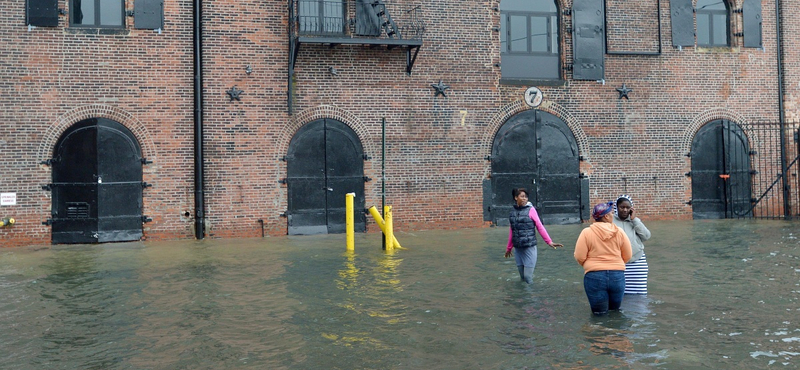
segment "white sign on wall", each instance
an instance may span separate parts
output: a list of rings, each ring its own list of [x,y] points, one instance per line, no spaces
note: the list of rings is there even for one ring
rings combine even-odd
[[[538,107],[542,103],[543,97],[543,93],[539,88],[535,87],[529,87],[524,94],[524,100],[527,105],[534,108]]]
[[[16,193],[0,193],[0,205],[4,206],[9,205],[16,205]]]

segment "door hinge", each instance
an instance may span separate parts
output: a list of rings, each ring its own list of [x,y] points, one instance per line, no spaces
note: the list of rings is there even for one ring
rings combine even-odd
[[[48,220],[42,222],[43,225],[50,226],[54,223],[53,219],[48,218],[50,219],[46,219]]]
[[[147,158],[141,157],[143,158],[140,158],[141,163],[146,165],[147,164],[152,164],[153,162],[149,160],[145,159]]]
[[[491,155],[487,155],[486,157],[485,155],[485,159],[486,161],[490,161],[492,160],[492,156]]]
[[[51,158],[40,162],[40,164],[47,165],[49,166],[53,164],[58,162],[59,161],[55,158]]]
[[[143,189],[145,188],[152,187],[153,185],[146,182],[142,182],[141,185]]]
[[[290,211],[284,211],[284,212],[279,214],[279,217],[288,218],[289,212]]]
[[[685,174],[686,177],[691,177],[691,171],[687,172]]]
[[[287,178],[283,178],[277,181],[282,184],[287,184],[288,182]]]
[[[145,215],[144,214],[141,218],[142,222],[145,223],[151,222],[153,221],[152,218],[149,217]]]
[[[685,202],[686,205],[692,205],[692,200],[688,200],[690,201]]]
[[[369,155],[365,154],[363,154],[362,158],[367,161],[372,159]]]
[[[366,176],[364,176],[363,179],[364,182],[368,182],[373,180],[370,177]]]
[[[46,185],[42,185],[41,188],[46,191],[51,191],[52,189],[53,184],[44,184]]]

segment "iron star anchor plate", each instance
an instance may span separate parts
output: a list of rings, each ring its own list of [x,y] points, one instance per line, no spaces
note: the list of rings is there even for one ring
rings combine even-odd
[[[438,96],[440,94],[445,97],[447,97],[445,90],[450,88],[451,87],[443,83],[441,79],[437,84],[431,84],[430,86],[435,89],[435,93],[434,97]]]
[[[618,90],[619,95],[618,99],[622,99],[623,97],[627,100],[629,100],[629,98],[628,94],[634,90],[629,88],[623,83],[622,87],[616,89],[617,92]]]

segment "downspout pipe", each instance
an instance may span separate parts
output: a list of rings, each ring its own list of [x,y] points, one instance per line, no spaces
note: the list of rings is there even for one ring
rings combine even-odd
[[[785,220],[791,220],[792,217],[789,198],[790,194],[789,190],[786,145],[786,122],[784,107],[785,94],[783,89],[784,85],[783,55],[782,48],[781,3],[781,2],[781,0],[775,0],[776,29],[776,43],[777,63],[778,97],[780,136],[781,174],[782,173],[784,217]]]
[[[197,240],[204,239],[205,235],[204,192],[204,165],[203,142],[203,94],[202,33],[202,0],[194,0],[193,25],[193,57],[194,91],[194,182],[195,204],[195,235]]]

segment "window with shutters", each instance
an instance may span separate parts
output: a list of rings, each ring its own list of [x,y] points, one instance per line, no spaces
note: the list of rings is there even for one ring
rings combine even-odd
[[[500,35],[501,73],[503,79],[520,79],[557,80],[561,78],[560,69],[560,51],[558,10],[554,0],[502,0],[500,6]]]
[[[730,26],[729,7],[726,1],[722,0],[698,0],[696,6],[696,25],[697,45],[707,47],[730,46]]]
[[[70,0],[70,27],[76,27],[99,28],[122,28],[125,26],[124,21],[125,17],[124,0]]]

